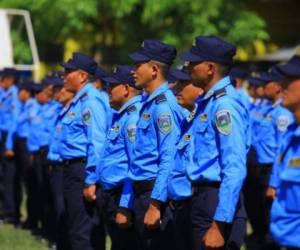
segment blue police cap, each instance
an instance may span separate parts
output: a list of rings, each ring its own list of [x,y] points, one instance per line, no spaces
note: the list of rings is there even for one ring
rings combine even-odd
[[[128,84],[133,87],[135,87],[135,82],[131,72],[132,72],[133,68],[133,67],[125,65],[116,65],[114,72],[109,76],[104,78],[104,81],[108,83],[108,85],[113,84],[122,84],[120,83]]]
[[[231,65],[233,62],[233,58],[236,53],[236,48],[235,46],[220,39],[214,36],[198,36],[195,40],[195,45],[187,52],[181,54],[180,56],[181,60],[189,62],[194,62],[211,61],[226,65]]]
[[[31,84],[31,91],[35,92],[33,93],[38,93],[42,91],[43,91],[44,87],[45,87],[44,84],[40,83],[36,83],[32,81]]]
[[[287,64],[283,64],[274,66],[275,70],[280,74],[281,74],[283,79],[282,82],[283,82],[288,79],[293,78],[300,78],[300,64],[294,63],[285,63]]]
[[[259,77],[250,77],[248,78],[247,79],[247,80],[250,85],[258,87],[263,86],[267,83],[265,80]]]
[[[23,90],[31,91],[32,89],[32,87],[33,81],[29,80],[25,80],[25,81],[19,84],[18,89],[20,90],[25,89]]]
[[[12,76],[14,77],[18,77],[19,75],[18,69],[17,71],[15,68],[10,68],[6,67],[8,68],[4,68],[1,75],[2,75],[2,77]]]
[[[104,81],[104,78],[109,76],[109,74],[102,69],[103,68],[97,67],[97,69],[95,71],[94,75],[94,79],[98,79]]]
[[[289,63],[295,64],[299,64],[300,66],[300,56],[296,55],[294,55],[294,56],[290,58]]]
[[[82,70],[92,75],[94,75],[95,72],[97,68],[97,63],[90,57],[84,54],[80,53],[73,53],[72,58],[67,61],[66,63],[62,63],[61,66],[65,68],[65,70]]]
[[[239,67],[233,67],[230,71],[229,75],[234,79],[238,78],[242,79],[246,79],[248,76],[248,72],[245,68]]]
[[[178,69],[170,69],[167,79],[168,79],[168,82],[174,82],[179,80],[186,81],[190,81],[191,79],[190,75],[187,72],[184,68],[180,70]]]
[[[280,82],[285,79],[284,78],[282,74],[280,74],[276,68],[277,67],[272,67],[270,70],[270,71],[262,73],[260,77],[259,78],[265,82],[265,84],[269,83],[270,82]]]
[[[166,44],[156,40],[149,39],[145,39],[142,44],[140,49],[136,52],[133,53],[129,55],[132,60],[136,62],[142,62],[140,63],[146,62],[151,60],[155,60],[166,64],[171,65],[176,57],[177,53],[177,51],[175,47],[171,45]]]

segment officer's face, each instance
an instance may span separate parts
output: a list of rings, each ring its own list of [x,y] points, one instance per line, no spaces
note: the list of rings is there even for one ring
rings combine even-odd
[[[64,87],[58,92],[57,97],[57,101],[64,105],[64,106],[68,104],[72,99],[74,97],[74,93],[67,90]]]
[[[139,89],[146,88],[153,79],[153,74],[157,73],[155,72],[153,72],[153,67],[148,63],[139,63],[141,64],[136,64],[135,68],[132,72],[136,85],[136,87],[141,88]]]
[[[261,86],[260,86],[256,88],[256,96],[259,98],[264,98],[264,88]]]
[[[85,72],[78,70],[74,71],[66,71],[64,78],[64,87],[67,88],[65,89],[74,93],[77,93],[86,82],[88,78],[87,72],[86,74]]]
[[[198,87],[202,87],[202,88],[206,86],[211,78],[212,74],[213,73],[209,63],[205,62],[190,62],[188,66],[187,67],[189,73],[192,79],[192,83],[196,86]]]
[[[278,93],[279,95],[281,91],[281,87],[280,84],[273,82],[269,82],[269,83],[265,85],[264,90],[264,94],[265,98],[270,99],[268,100],[272,100],[277,97]]]
[[[48,99],[48,98],[44,91],[40,91],[42,92],[38,92],[35,97],[36,97],[36,99],[40,104],[44,104],[47,103]]]
[[[30,92],[24,89],[21,89],[18,94],[18,97],[21,102],[24,102],[28,100],[30,96]]]
[[[3,77],[1,82],[3,83],[1,84],[4,89],[8,89],[9,88],[13,85],[14,81],[14,77],[6,76],[8,77]]]
[[[109,99],[111,107],[117,110],[119,110],[123,105],[125,101],[125,97],[129,94],[128,89],[125,84],[119,84],[115,85],[110,85],[108,89],[109,97]]]
[[[176,95],[178,103],[185,108],[191,111],[194,109],[194,105],[195,101],[199,96],[203,94],[203,90],[200,88],[195,86],[190,82],[182,81],[178,81],[175,85],[173,89]]]
[[[300,110],[300,79],[298,79],[291,81],[288,85],[284,85],[284,88],[282,96],[283,102],[282,100],[282,105],[287,108],[292,112],[294,112]]]

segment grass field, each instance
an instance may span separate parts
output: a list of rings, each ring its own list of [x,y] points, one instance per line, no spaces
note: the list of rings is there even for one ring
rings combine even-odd
[[[49,249],[47,245],[47,243],[43,243],[30,233],[30,231],[24,230],[18,230],[13,227],[14,226],[8,225],[0,225],[0,250],[47,250]]]

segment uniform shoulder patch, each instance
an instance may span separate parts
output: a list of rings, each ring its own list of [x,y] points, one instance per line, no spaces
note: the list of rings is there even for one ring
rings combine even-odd
[[[127,110],[129,113],[135,112],[136,110],[136,109],[135,105],[132,105],[128,107]]]
[[[285,132],[290,123],[290,120],[289,116],[285,115],[280,115],[277,119],[276,121],[277,129],[282,132]]]
[[[158,127],[161,132],[161,133],[165,134],[169,134],[167,133],[171,132],[173,124],[172,126],[172,119],[170,114],[166,113],[167,114],[162,114],[158,116],[157,121]]]
[[[166,94],[161,94],[157,96],[156,99],[156,104],[157,104],[167,101],[167,99],[165,95]]]
[[[136,126],[135,124],[132,124],[128,125],[128,126],[126,130],[126,134],[128,138],[131,143],[135,142],[136,138]]]
[[[219,89],[215,91],[214,90],[214,95],[217,99],[218,98],[227,94],[227,92],[225,88],[220,88],[222,89]]]
[[[82,113],[82,117],[84,124],[89,125],[90,125],[91,121],[91,112],[90,108],[85,108]]]
[[[222,110],[218,112],[217,111],[216,118],[216,122],[215,120],[216,126],[219,132],[225,135],[229,135],[231,133],[232,129],[232,123],[231,114],[229,110]]]

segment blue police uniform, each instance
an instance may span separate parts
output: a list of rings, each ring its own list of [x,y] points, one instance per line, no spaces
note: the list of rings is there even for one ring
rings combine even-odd
[[[243,102],[239,99],[236,91],[232,85],[229,77],[225,77],[220,80],[203,95],[197,101],[197,109],[191,126],[184,135],[193,135],[190,143],[193,150],[186,169],[189,178],[193,184],[193,194],[190,202],[191,208],[191,227],[193,240],[192,244],[194,249],[204,249],[202,239],[207,231],[210,227],[213,220],[231,224],[225,231],[226,236],[225,243],[227,248],[239,248],[243,242],[245,231],[245,213],[242,198],[240,193],[246,174],[246,157],[250,144],[250,137],[249,130],[250,124],[248,111]],[[185,61],[198,63],[206,60],[228,65],[232,64],[232,58],[235,53],[235,47],[213,36],[197,36],[195,46],[188,52],[181,55],[181,59]]]
[[[142,249],[172,249],[172,236],[168,227],[171,219],[170,208],[165,203],[167,200],[167,184],[168,176],[174,160],[175,152],[175,145],[180,133],[179,125],[184,116],[182,109],[178,104],[174,95],[168,86],[168,82],[164,82],[150,94],[145,93],[142,100],[143,104],[140,113],[140,117],[137,123],[136,142],[132,155],[132,163],[129,169],[129,177],[133,183],[134,193],[134,198],[133,209],[135,216],[135,226],[139,243]],[[138,51],[130,55],[131,59],[139,63],[143,63],[154,60],[171,65],[176,56],[176,49],[172,46],[160,42],[155,40],[146,39]],[[161,221],[160,230],[145,230],[144,219],[146,213],[149,207],[151,200],[155,200],[161,203]]]
[[[279,179],[276,190],[276,197],[273,203],[271,211],[271,223],[270,227],[272,235],[278,244],[282,246],[300,248],[300,244],[298,238],[300,234],[300,195],[299,197],[300,189],[300,173],[299,169],[300,163],[300,126],[294,123],[289,129],[284,138],[280,153],[278,165],[279,173],[278,172]]]
[[[4,91],[3,95],[1,112],[2,118],[2,122],[1,126],[2,132],[2,147],[3,153],[7,150],[14,150],[15,134],[17,122],[19,111],[20,103],[18,99],[18,88],[14,85],[13,85]],[[17,224],[19,223],[20,215],[19,206],[18,206],[20,198],[19,197],[19,190],[17,186],[20,183],[16,182],[17,178],[16,170],[15,157],[7,157],[3,156],[3,183],[5,192],[4,193],[4,205],[3,203],[4,211],[4,216],[8,222]]]
[[[87,250],[99,248],[100,241],[97,239],[96,226],[95,220],[98,220],[95,210],[95,204],[85,201],[83,194],[84,184],[88,185],[97,183],[96,167],[103,152],[103,148],[107,132],[110,124],[111,115],[109,105],[102,100],[98,90],[93,86],[91,82],[88,82],[78,91],[69,106],[65,107],[59,115],[62,123],[62,130],[61,141],[59,145],[59,153],[63,159],[64,173],[64,193],[66,201],[66,206],[69,217],[69,230],[72,249],[77,250]],[[93,75],[97,65],[90,57],[80,53],[74,53],[72,59],[61,65],[68,70],[82,70]]]
[[[119,229],[115,222],[115,216],[119,207],[126,208],[131,207],[132,200],[132,196],[128,197],[126,194],[131,187],[128,183],[128,171],[136,136],[136,124],[139,117],[139,112],[141,108],[141,96],[137,96],[130,99],[118,112],[114,114],[112,126],[108,133],[103,157],[98,165],[99,171],[97,171],[99,175],[99,181],[103,189],[102,193],[101,202],[104,203],[104,216],[106,219],[112,242],[112,248],[115,249],[132,250],[137,249],[135,237],[135,232],[133,228],[125,230]],[[121,200],[122,191],[124,188],[124,195]]]

